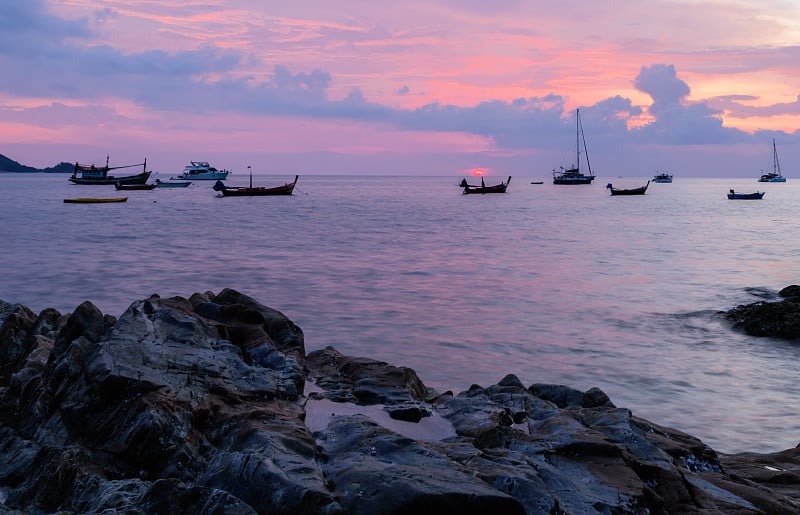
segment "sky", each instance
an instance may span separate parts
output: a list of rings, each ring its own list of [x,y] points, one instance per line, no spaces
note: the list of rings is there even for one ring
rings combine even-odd
[[[800,178],[800,5],[799,0],[606,0],[602,2],[519,0],[406,0],[399,2],[353,0],[1,0],[0,5],[0,154],[26,165],[42,168],[65,162],[123,165],[148,161],[148,169],[167,174],[178,172],[191,161],[208,161],[219,168],[245,173],[249,165],[255,174],[323,174],[460,176],[481,168],[488,175],[548,178],[554,169],[575,164],[576,113],[579,109],[591,171],[599,177],[650,177],[659,170],[686,177],[755,177],[773,168],[772,143],[774,138],[784,176]]]

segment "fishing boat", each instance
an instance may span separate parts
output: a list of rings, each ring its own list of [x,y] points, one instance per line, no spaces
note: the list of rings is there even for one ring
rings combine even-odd
[[[161,181],[160,179],[156,179],[156,186],[160,188],[178,188],[187,187],[191,185],[191,181],[177,181],[179,180]]]
[[[483,177],[481,179],[481,185],[471,185],[467,183],[466,179],[463,179],[459,185],[460,187],[464,188],[463,194],[475,194],[498,193],[505,193],[512,177],[510,175],[506,182],[502,182],[499,184],[490,186],[486,186]]]
[[[109,158],[107,157],[105,166],[97,167],[94,165],[81,165],[76,162],[74,166],[73,173],[69,180],[75,184],[86,185],[138,184],[145,184],[152,173],[146,170],[146,160],[140,164],[111,167],[109,165]],[[134,175],[122,176],[110,175],[109,172],[113,170],[135,167],[142,166],[143,168],[142,172]]]
[[[782,176],[776,148],[775,140],[773,137],[773,171],[761,175],[758,182],[786,182],[786,178]]]
[[[263,196],[286,195],[291,195],[298,179],[300,175],[296,175],[293,182],[273,187],[269,187],[253,186],[252,181],[252,173],[250,173],[250,185],[246,187],[227,187],[220,179],[214,184],[213,189],[219,192],[224,196]]]
[[[220,170],[212,166],[208,162],[200,161],[191,161],[189,165],[185,166],[182,174],[169,178],[172,180],[225,180],[231,171],[225,170]]]
[[[649,179],[647,184],[643,186],[635,188],[627,189],[614,188],[612,184],[610,183],[607,184],[606,188],[609,189],[612,196],[633,195],[644,195],[650,183]]]
[[[655,183],[672,183],[674,177],[670,174],[662,172],[660,172],[656,174],[652,180]]]
[[[93,198],[84,197],[82,198],[66,198],[62,201],[65,203],[112,203],[125,202],[129,199],[126,197],[100,198]]]
[[[760,199],[764,196],[765,192],[741,193],[737,193],[731,188],[727,195],[728,199],[735,200],[733,199],[746,200],[755,200]]]
[[[115,190],[151,190],[157,187],[157,184],[123,184],[119,182],[115,184]]]
[[[553,183],[565,185],[590,184],[596,178],[592,173],[588,157],[588,152],[581,122],[580,123],[579,109],[576,109],[576,164],[573,168],[566,169],[562,166],[558,171],[553,169]],[[583,174],[580,169],[581,151],[581,142],[583,143],[583,147],[586,158],[586,163],[589,173],[588,175]]]

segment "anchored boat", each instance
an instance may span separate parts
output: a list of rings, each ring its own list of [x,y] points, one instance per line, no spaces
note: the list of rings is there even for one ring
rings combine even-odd
[[[773,171],[761,175],[758,182],[786,182],[786,178],[782,176],[775,143],[775,139],[773,137]]]
[[[182,174],[169,178],[172,180],[225,180],[231,171],[225,170],[220,170],[212,166],[208,162],[198,161],[192,161],[190,165],[185,166]]]
[[[580,123],[579,109],[576,109],[576,164],[573,168],[567,169],[561,166],[559,171],[553,170],[553,184],[567,185],[589,184],[593,181],[595,177],[592,173],[588,157],[588,152],[581,122]],[[586,164],[590,175],[586,175],[581,172],[580,161],[581,157],[581,142],[582,140],[584,152],[586,156]]]
[[[81,198],[66,198],[62,201],[65,203],[110,203],[125,202],[129,199],[126,197],[100,198],[90,198],[85,197]]]
[[[212,188],[220,193],[224,196],[262,196],[285,195],[291,195],[298,179],[300,175],[296,175],[293,182],[273,187],[252,186],[252,173],[250,173],[250,185],[245,187],[228,187],[219,179]]]
[[[509,176],[506,182],[502,182],[496,185],[486,186],[483,178],[481,178],[481,185],[471,185],[467,183],[466,179],[463,179],[459,185],[460,187],[464,188],[463,194],[474,194],[497,193],[505,193],[510,182],[511,176]]]
[[[140,164],[111,167],[109,165],[109,158],[107,157],[105,166],[97,167],[94,165],[81,165],[75,162],[73,173],[69,180],[76,184],[87,185],[145,184],[152,173],[146,170],[146,160]],[[134,167],[143,166],[142,172],[138,174],[125,176],[110,175],[109,172],[114,170]]]

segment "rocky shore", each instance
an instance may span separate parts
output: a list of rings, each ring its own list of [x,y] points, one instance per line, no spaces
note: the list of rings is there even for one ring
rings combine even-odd
[[[0,513],[57,513],[374,514],[391,513],[524,514],[644,513],[793,514],[800,512],[800,449],[770,454],[721,455],[691,435],[644,420],[616,405],[598,388],[580,392],[565,385],[522,384],[513,374],[457,394],[431,391],[413,370],[362,357],[344,356],[332,347],[306,353],[302,330],[280,312],[228,288],[219,293],[197,293],[188,298],[150,298],[134,302],[118,320],[86,302],[67,315],[48,308],[37,315],[24,306],[0,302]]]

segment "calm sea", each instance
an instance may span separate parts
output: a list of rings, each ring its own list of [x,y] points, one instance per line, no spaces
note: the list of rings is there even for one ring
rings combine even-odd
[[[742,335],[728,329],[715,313],[737,305],[771,297],[784,286],[800,282],[800,180],[779,184],[758,184],[755,179],[677,179],[671,184],[652,184],[644,197],[611,197],[604,188],[608,177],[588,186],[534,185],[535,177],[514,177],[506,195],[462,195],[458,177],[303,176],[292,197],[221,198],[211,189],[212,181],[195,182],[190,188],[127,192],[127,203],[86,205],[62,203],[65,197],[119,196],[112,186],[72,186],[65,175],[0,173],[0,298],[38,311],[51,306],[66,314],[86,299],[117,317],[133,302],[156,293],[164,297],[235,288],[284,313],[304,329],[308,352],[331,344],[346,354],[366,356],[415,369],[426,384],[440,391],[467,389],[472,383],[488,386],[513,372],[525,383],[559,383],[583,390],[596,386],[607,392],[616,404],[654,422],[690,432],[721,452],[784,450],[800,443],[800,383],[797,379],[800,344]],[[767,190],[762,201],[728,201],[728,189],[743,191]],[[270,186],[292,180],[287,176],[254,176],[255,184]],[[614,178],[616,187],[636,187],[646,179]],[[228,183],[245,184],[248,177],[233,175]]]

